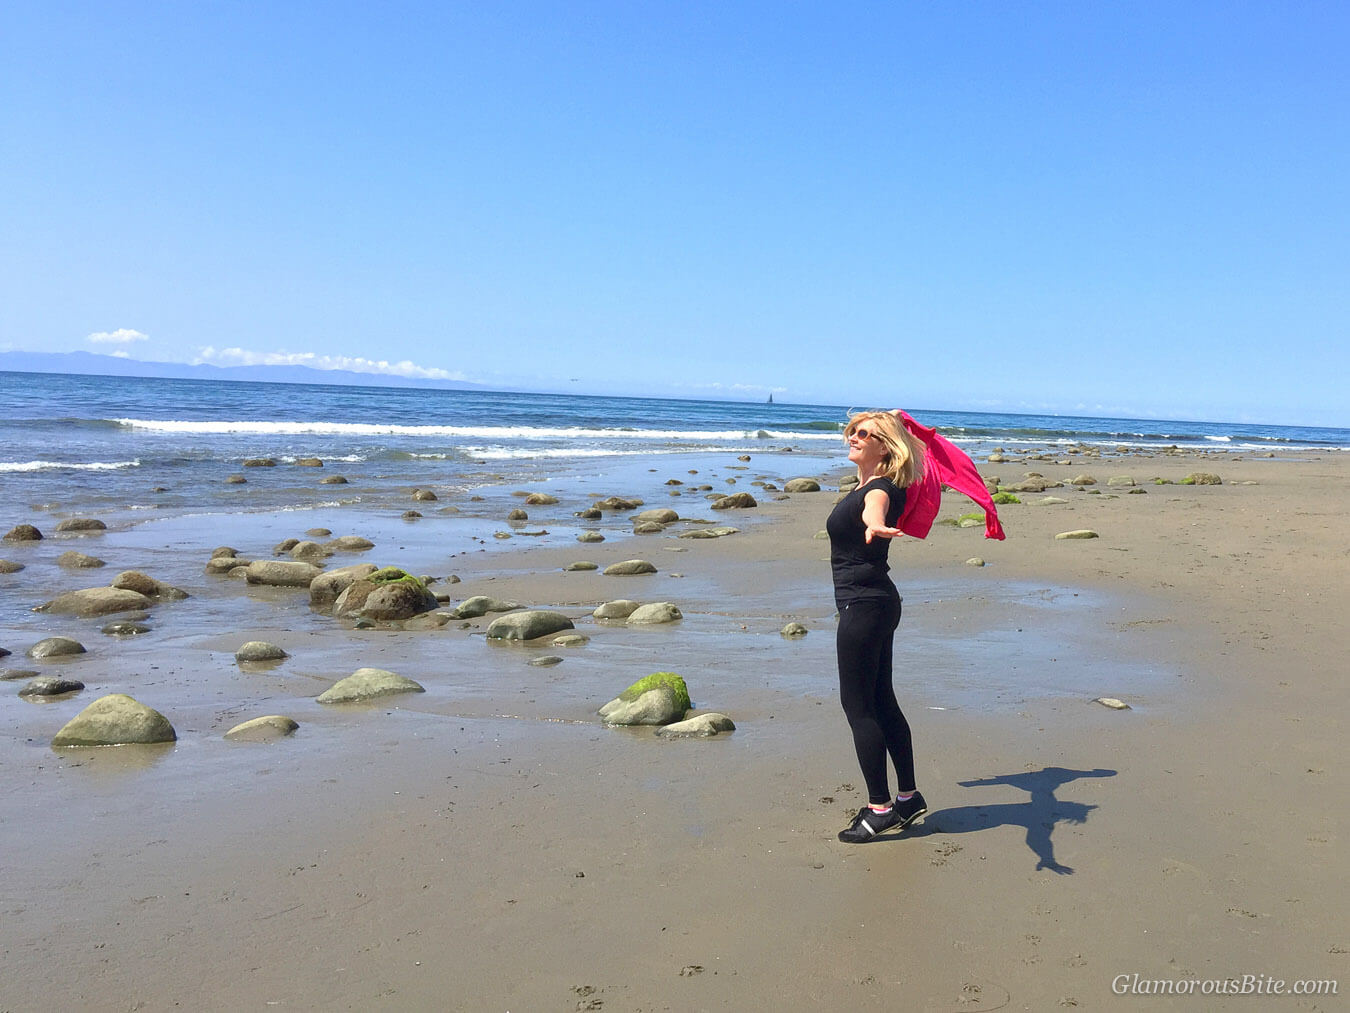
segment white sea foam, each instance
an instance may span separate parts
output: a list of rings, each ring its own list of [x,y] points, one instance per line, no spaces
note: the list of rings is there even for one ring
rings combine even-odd
[[[129,461],[103,462],[83,462],[77,463],[42,460],[23,462],[0,462],[0,473],[11,472],[33,472],[54,470],[109,471],[138,467],[142,464],[138,459]]]
[[[344,423],[319,421],[166,420],[119,418],[111,420],[125,427],[156,432],[213,435],[235,434],[252,435],[322,435],[444,437],[498,440],[564,440],[587,439],[726,441],[754,439],[839,441],[838,433],[767,430],[680,430],[625,428],[549,428],[526,426],[467,426],[403,425],[368,423]]]

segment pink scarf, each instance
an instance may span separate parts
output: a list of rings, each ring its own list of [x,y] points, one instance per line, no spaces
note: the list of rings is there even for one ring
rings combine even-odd
[[[906,490],[906,505],[897,525],[904,533],[921,539],[927,536],[939,510],[943,485],[962,493],[983,508],[986,518],[985,538],[1003,540],[1005,535],[989,492],[970,457],[934,429],[920,424],[904,411],[898,411],[899,415],[906,429],[926,446],[926,459],[923,477]]]

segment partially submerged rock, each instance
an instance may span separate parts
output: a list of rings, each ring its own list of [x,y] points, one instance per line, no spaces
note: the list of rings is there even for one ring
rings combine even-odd
[[[22,697],[52,697],[70,694],[85,689],[85,684],[77,680],[69,679],[57,676],[39,676],[29,682],[18,691],[18,695]]]
[[[321,571],[311,563],[299,561],[255,560],[247,565],[246,578],[248,584],[283,587],[308,588]]]
[[[718,538],[737,533],[738,529],[727,526],[716,526],[712,527],[702,527],[679,533],[677,537],[683,539],[701,539]]]
[[[434,595],[420,579],[397,567],[385,567],[366,576],[357,578],[337,598],[333,611],[335,616],[365,618],[379,622],[403,620],[436,609],[439,605]]]
[[[188,592],[158,580],[138,571],[128,570],[120,573],[111,583],[111,587],[134,591],[154,600],[181,600],[190,597]]]
[[[735,724],[727,715],[717,712],[706,712],[656,729],[656,734],[663,737],[710,737],[735,730]]]
[[[603,603],[594,610],[592,614],[594,618],[602,620],[626,620],[634,611],[640,607],[640,603],[632,600],[619,599]]]
[[[55,747],[162,743],[176,741],[176,733],[168,719],[157,711],[124,694],[110,694],[92,702],[55,734],[51,744]]]
[[[671,602],[656,602],[641,605],[628,616],[627,621],[629,625],[648,625],[663,624],[677,621],[683,618],[680,609]]]
[[[317,697],[317,702],[323,704],[358,702],[385,696],[411,692],[425,692],[424,688],[415,681],[382,669],[363,667],[335,684]]]
[[[36,659],[43,659],[72,656],[86,653],[85,647],[78,641],[68,637],[56,636],[41,640],[28,649],[27,656]]]
[[[298,729],[299,725],[294,719],[283,715],[266,715],[240,723],[224,733],[224,738],[236,741],[269,742],[289,735]]]
[[[57,565],[67,569],[98,568],[105,566],[106,562],[102,559],[72,550],[70,550],[59,555],[56,561]]]
[[[63,614],[86,618],[146,608],[153,604],[150,598],[138,592],[126,589],[110,587],[97,587],[67,592],[37,607],[32,611],[56,614]]]
[[[103,521],[93,518],[68,518],[60,522],[56,527],[56,532],[72,532],[79,533],[102,532],[107,530],[107,526]]]
[[[780,630],[780,635],[789,639],[797,639],[806,636],[809,631],[802,623],[793,621],[786,624]]]
[[[498,599],[483,595],[478,595],[467,598],[451,611],[455,619],[477,618],[491,612],[508,612],[513,611],[521,607],[518,603],[511,601]]]
[[[757,507],[757,502],[752,495],[747,492],[738,492],[727,496],[723,496],[711,503],[711,509],[717,510],[736,509],[741,509]]]
[[[558,612],[543,610],[528,610],[502,616],[491,623],[487,628],[486,637],[490,640],[526,641],[572,629],[574,625],[571,619]]]
[[[648,561],[639,559],[633,559],[612,564],[604,569],[603,574],[608,575],[634,575],[653,574],[658,572],[656,567]]]
[[[681,676],[669,672],[657,672],[637,681],[612,700],[600,708],[598,713],[605,723],[615,725],[665,725],[680,720],[691,707],[687,686]]]
[[[12,542],[32,541],[43,540],[43,534],[33,525],[24,523],[17,525],[4,535],[2,540]]]
[[[377,571],[378,567],[370,563],[360,563],[323,572],[316,576],[309,584],[311,607],[330,608],[340,595],[358,579],[369,576]]]
[[[284,660],[289,657],[288,653],[280,647],[269,642],[261,641],[248,641],[235,651],[235,658],[237,662],[250,663],[273,662]]]

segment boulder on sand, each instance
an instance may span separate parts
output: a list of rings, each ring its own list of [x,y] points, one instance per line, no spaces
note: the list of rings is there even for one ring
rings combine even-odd
[[[129,570],[120,573],[111,583],[111,587],[135,591],[149,598],[160,600],[181,600],[190,597],[188,593],[178,588],[153,578],[139,571]]]
[[[657,672],[635,682],[614,699],[602,706],[598,712],[605,724],[620,725],[665,725],[682,719],[691,706],[687,687],[682,677],[671,672]]]
[[[361,563],[339,568],[321,573],[313,579],[309,586],[311,601],[311,606],[323,608],[331,607],[340,595],[358,579],[369,576],[377,571],[378,567],[370,563]]]
[[[327,704],[357,702],[390,695],[412,692],[425,692],[424,687],[414,681],[386,670],[364,667],[336,683],[316,698],[318,703]]]
[[[656,729],[656,735],[663,737],[711,737],[721,733],[735,731],[734,722],[727,715],[716,712],[706,712]]]
[[[492,622],[486,632],[487,640],[527,641],[575,628],[572,620],[558,612],[543,610],[529,610],[502,616]]]
[[[307,588],[320,573],[319,568],[308,562],[297,561],[255,560],[247,565],[246,579],[249,584],[269,586]]]
[[[32,611],[79,616],[85,618],[148,608],[153,604],[152,600],[137,591],[111,587],[98,587],[67,592],[37,607]]]
[[[56,733],[51,742],[53,747],[162,743],[176,741],[176,734],[171,724],[162,714],[124,694],[110,694],[94,701]]]
[[[381,622],[403,620],[436,609],[439,605],[434,595],[420,579],[397,567],[385,567],[353,581],[338,597],[333,608],[333,616],[363,618]]]

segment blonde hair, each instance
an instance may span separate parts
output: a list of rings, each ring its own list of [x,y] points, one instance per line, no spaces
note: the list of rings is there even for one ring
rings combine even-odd
[[[925,466],[924,446],[901,425],[896,415],[891,412],[865,411],[851,413],[843,434],[845,441],[866,422],[873,439],[878,439],[886,450],[880,473],[901,488],[905,488],[922,479]]]

